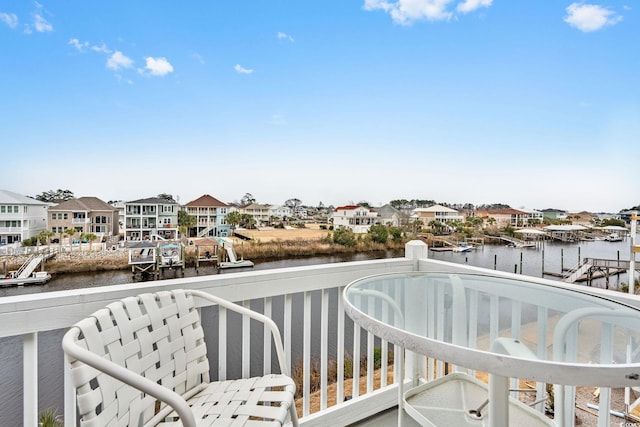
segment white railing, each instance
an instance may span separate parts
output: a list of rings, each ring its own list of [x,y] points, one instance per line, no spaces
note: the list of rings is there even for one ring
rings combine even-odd
[[[302,426],[343,425],[353,423],[396,405],[398,372],[393,377],[393,383],[387,382],[386,377],[374,385],[374,348],[380,348],[382,372],[392,365],[389,356],[394,347],[356,326],[344,313],[341,295],[342,288],[353,280],[375,274],[414,271],[472,271],[507,277],[523,277],[511,274],[428,259],[425,244],[410,241],[405,258],[342,263],[176,279],[26,295],[0,298],[0,337],[23,337],[23,426],[36,427],[38,412],[38,354],[43,351],[61,351],[59,347],[38,350],[38,333],[64,329],[112,301],[146,292],[178,288],[198,289],[261,311],[274,319],[281,329],[288,359],[296,369],[302,366],[302,413],[301,422]],[[214,330],[230,338],[235,335],[240,343],[225,345],[222,339],[211,340],[209,350],[213,376],[221,379],[233,374],[233,369],[240,369],[243,374],[269,371],[271,362],[268,356],[256,366],[252,345],[261,355],[264,344],[259,337],[263,334],[248,322],[234,325],[241,331],[235,334],[220,330],[220,324],[233,325],[233,319],[214,309],[203,309],[203,318],[210,315],[218,325]],[[427,376],[423,357],[409,354],[404,381],[413,383],[444,374],[443,363],[432,369],[432,359]],[[67,426],[75,426],[75,402],[72,387],[67,385],[65,389],[65,420]],[[319,412],[311,412],[312,365],[317,365],[319,372]],[[640,307],[640,299],[631,295],[581,287],[582,291],[588,290]],[[357,368],[351,380],[345,370],[345,361],[352,360],[357,366],[362,357],[366,365],[366,375],[361,377]],[[336,372],[335,393],[337,402],[329,401],[330,370],[333,365]],[[234,353],[233,359],[241,360],[239,368],[234,368],[227,358],[227,348]],[[543,279],[527,278],[544,284],[555,283]],[[62,376],[63,368],[51,367]],[[577,286],[558,283],[560,287]],[[360,388],[361,379],[366,384]]]

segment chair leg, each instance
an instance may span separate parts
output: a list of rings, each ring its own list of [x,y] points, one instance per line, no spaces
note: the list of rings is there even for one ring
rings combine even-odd
[[[295,400],[294,402],[290,407],[290,414],[291,422],[293,427],[299,427],[299,425],[296,408],[295,404]]]

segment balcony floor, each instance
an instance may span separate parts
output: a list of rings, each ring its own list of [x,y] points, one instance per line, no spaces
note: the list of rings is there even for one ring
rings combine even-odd
[[[380,413],[354,424],[353,424],[348,427],[381,427],[396,426],[398,419],[398,412],[396,407]],[[420,425],[408,415],[404,414],[402,423],[403,427],[419,427]]]

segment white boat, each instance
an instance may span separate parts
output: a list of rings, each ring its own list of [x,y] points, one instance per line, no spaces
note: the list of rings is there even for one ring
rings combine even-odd
[[[611,233],[604,238],[605,241],[614,242],[621,241],[624,239],[617,233]]]
[[[470,246],[465,242],[459,242],[458,245],[453,247],[453,252],[467,252],[472,250],[473,248],[474,247]]]

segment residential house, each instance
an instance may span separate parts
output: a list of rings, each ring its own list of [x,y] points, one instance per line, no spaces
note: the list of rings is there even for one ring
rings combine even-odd
[[[567,212],[563,210],[547,208],[540,211],[543,215],[544,220],[545,219],[554,220],[566,220],[567,218]]]
[[[379,222],[384,225],[388,225],[397,227],[407,222],[408,216],[398,209],[394,208],[391,204],[387,204],[375,209],[378,214]]]
[[[491,222],[496,226],[501,228],[506,226],[519,227],[527,226],[529,223],[530,213],[524,211],[511,208],[506,208],[503,209],[477,210],[475,216],[483,219],[484,224]]]
[[[413,210],[411,217],[414,220],[420,220],[426,227],[432,221],[437,221],[444,224],[455,221],[465,222],[465,217],[456,210],[451,208],[436,204],[426,208],[417,208]]]
[[[14,244],[36,236],[47,228],[47,208],[49,204],[6,190],[0,190],[0,244]]]
[[[238,210],[241,214],[246,214],[251,216],[255,221],[256,225],[260,226],[261,225],[270,223],[270,205],[266,204],[261,204],[253,203],[248,205],[240,207]]]
[[[289,219],[294,215],[293,211],[290,207],[282,205],[269,205],[269,217],[275,217],[281,220],[285,220]]]
[[[178,238],[178,212],[180,209],[179,203],[156,197],[131,201],[125,203],[124,217],[124,232],[125,240],[146,240],[163,239],[170,240]]]
[[[204,195],[184,205],[186,213],[196,218],[196,226],[190,229],[188,235],[191,237],[216,237],[214,236],[227,237],[230,233],[230,227],[226,222],[226,217],[229,212],[230,206],[207,194]]]
[[[49,207],[47,215],[48,217],[48,229],[56,234],[63,234],[66,229],[75,229],[79,234],[86,233],[90,233],[96,235],[101,242],[105,238],[119,235],[118,209],[95,197],[81,197],[62,202],[54,206]]]
[[[346,227],[355,233],[367,233],[372,225],[379,224],[379,218],[378,213],[374,210],[364,206],[352,205],[348,205],[346,206],[336,207],[330,216],[330,220],[332,220],[334,228]]]

